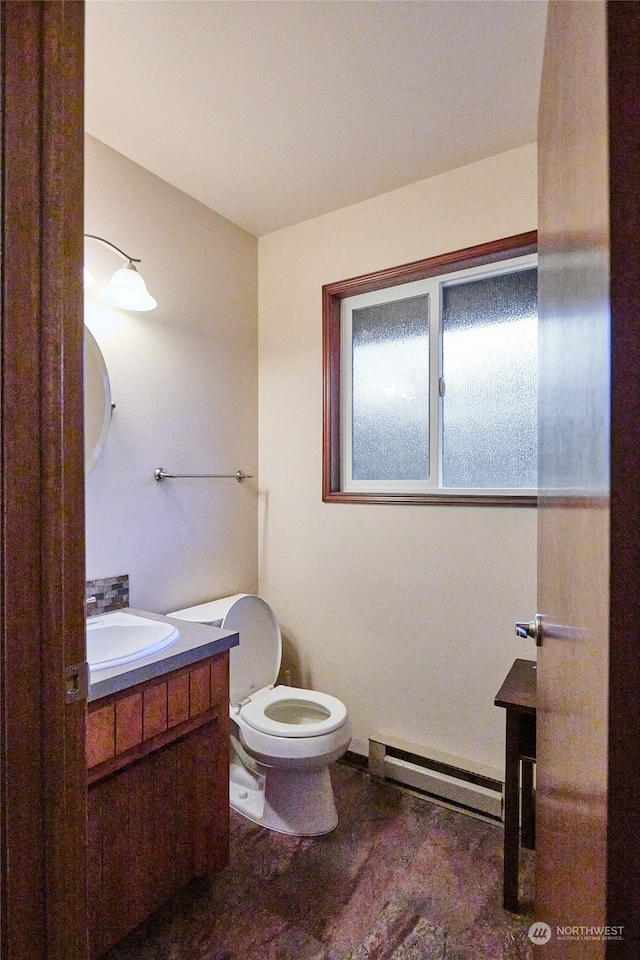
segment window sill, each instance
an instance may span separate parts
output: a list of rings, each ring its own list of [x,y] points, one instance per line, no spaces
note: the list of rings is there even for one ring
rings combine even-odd
[[[338,491],[324,493],[322,502],[329,503],[422,505],[441,506],[473,506],[496,507],[537,507],[539,498],[535,495],[528,495],[488,494],[484,495],[472,494],[404,494],[382,493],[361,493]]]

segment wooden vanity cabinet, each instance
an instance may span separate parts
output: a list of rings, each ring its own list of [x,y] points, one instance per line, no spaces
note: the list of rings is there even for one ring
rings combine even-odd
[[[97,958],[150,915],[193,878],[213,873],[227,862],[229,830],[228,781],[229,760],[228,679],[229,655],[226,651],[208,659],[93,702],[89,704],[87,739],[88,793],[88,873],[91,958]]]

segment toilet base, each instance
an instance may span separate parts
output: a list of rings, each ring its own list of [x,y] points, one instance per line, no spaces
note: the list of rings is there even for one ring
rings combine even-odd
[[[328,767],[308,772],[295,772],[258,765],[256,770],[249,770],[233,758],[230,771],[230,807],[251,821],[281,833],[297,836],[319,836],[332,831],[338,823],[338,819]]]

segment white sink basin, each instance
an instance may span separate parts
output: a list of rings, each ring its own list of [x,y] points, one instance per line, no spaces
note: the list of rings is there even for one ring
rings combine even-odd
[[[180,636],[178,629],[170,623],[153,620],[119,611],[87,619],[87,657],[91,670],[100,670],[138,661],[162,650],[174,643]]]

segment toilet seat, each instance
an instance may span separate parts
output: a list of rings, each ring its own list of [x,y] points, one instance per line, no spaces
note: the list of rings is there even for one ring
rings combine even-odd
[[[276,684],[282,656],[282,643],[279,625],[271,608],[262,598],[251,594],[238,594],[174,612],[171,617],[213,624],[239,633],[241,643],[230,650],[230,715],[239,725],[266,763],[269,741],[273,742],[273,749],[278,756],[286,756],[286,741],[293,741],[291,747],[297,761],[303,752],[311,756],[316,751],[333,750],[337,741],[348,734],[346,743],[351,738],[346,706],[336,697],[317,691]],[[303,746],[306,740],[311,741],[308,747]]]
[[[240,706],[240,716],[244,722],[257,731],[270,736],[292,738],[312,738],[329,734],[343,726],[347,718],[346,706],[338,699],[330,695],[315,691],[281,685],[259,691]]]

